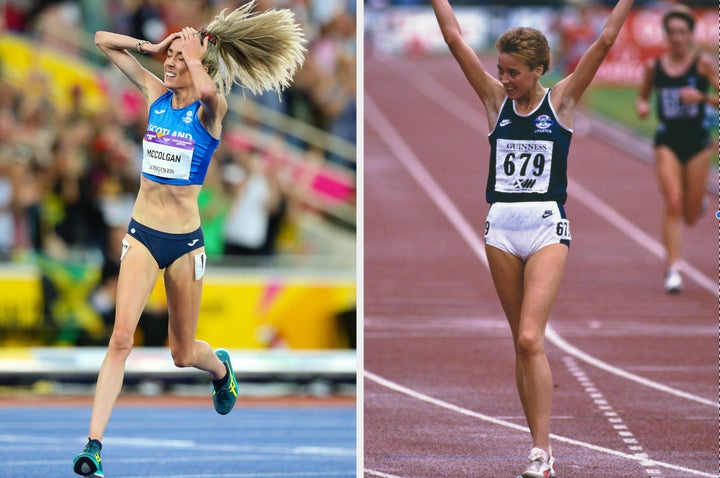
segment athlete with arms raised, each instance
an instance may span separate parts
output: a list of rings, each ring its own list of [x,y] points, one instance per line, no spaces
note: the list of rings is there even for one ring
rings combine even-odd
[[[616,4],[598,37],[581,57],[574,71],[550,89],[541,84],[540,79],[550,66],[550,51],[546,37],[537,29],[520,27],[507,30],[497,41],[497,78],[486,71],[477,55],[462,37],[460,26],[447,0],[432,0],[434,11],[448,47],[483,104],[491,132],[489,136],[491,147],[486,199],[491,204],[485,229],[486,251],[494,284],[511,329],[516,357],[516,378],[518,391],[533,441],[529,466],[521,476],[528,478],[556,477],[549,435],[553,384],[549,365],[544,350],[544,338],[547,321],[563,275],[571,237],[563,206],[567,196],[567,162],[573,122],[573,111],[613,45],[632,6],[632,0],[621,0]]]

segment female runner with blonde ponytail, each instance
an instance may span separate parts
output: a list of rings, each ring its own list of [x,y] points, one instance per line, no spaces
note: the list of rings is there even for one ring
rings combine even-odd
[[[162,270],[169,314],[168,337],[170,351],[176,366],[197,368],[208,372],[213,380],[212,398],[217,412],[224,415],[231,411],[237,398],[237,384],[227,350],[213,351],[209,344],[195,339],[205,267],[204,242],[197,200],[213,153],[219,145],[223,120],[228,108],[225,98],[234,83],[252,92],[275,91],[279,93],[291,83],[293,76],[304,60],[304,35],[290,10],[272,10],[255,13],[253,1],[227,14],[223,10],[201,31],[186,27],[156,44],[124,35],[101,31],[96,33],[95,43],[107,57],[145,96],[148,106],[148,126],[143,140],[141,183],[123,245],[116,297],[116,316],[107,351],[99,373],[89,428],[89,442],[73,462],[73,470],[79,475],[100,478],[104,477],[100,454],[104,433],[123,383],[126,360],[133,346],[133,338],[142,310]],[[131,53],[166,55],[162,80],[145,69]]]

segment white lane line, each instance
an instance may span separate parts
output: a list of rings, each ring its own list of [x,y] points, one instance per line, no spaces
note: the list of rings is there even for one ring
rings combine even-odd
[[[663,476],[662,471],[656,468],[653,468],[653,464],[647,461],[648,455],[644,451],[642,446],[619,414],[609,402],[603,394],[587,375],[584,370],[580,367],[574,357],[569,356],[565,356],[562,360],[569,372],[578,382],[593,402],[597,408],[606,418],[608,423],[617,434],[621,441],[625,444],[632,455],[642,460],[641,463],[644,468],[646,473],[649,478],[658,478]]]
[[[470,247],[486,266],[488,264],[484,249],[484,244],[475,233],[471,225],[465,219],[452,201],[420,162],[414,153],[377,106],[370,96],[366,92],[365,97],[365,104],[366,118],[373,118],[369,122],[381,138],[394,154],[394,158],[400,162],[457,230]]]
[[[600,198],[570,178],[568,184],[568,192],[577,200],[589,209],[594,211],[611,225],[627,236],[643,248],[661,260],[664,260],[665,254],[663,246],[657,241],[611,207]],[[681,259],[678,264],[686,275],[704,289],[714,294],[718,294],[718,281],[714,282],[697,269],[685,261]]]
[[[166,450],[177,450],[212,451],[253,454],[258,453],[288,455],[296,455],[341,456],[352,457],[357,453],[354,447],[327,446],[279,446],[273,445],[269,446],[225,444],[215,443],[202,443],[191,440],[182,440],[162,439],[162,447]],[[103,439],[103,444],[110,444],[114,447],[137,448],[147,448],[151,444],[158,444],[157,438],[110,436]],[[52,445],[66,443],[66,438],[60,437],[44,437],[32,435],[0,434],[0,443],[41,443]],[[77,443],[83,443],[88,438],[82,437],[76,437]]]
[[[520,425],[466,409],[442,400],[429,396],[386,379],[365,369],[364,374],[365,378],[377,384],[421,401],[464,415],[496,425],[522,432],[529,433],[529,428]],[[556,434],[549,435],[553,441],[561,442],[637,462],[644,466],[653,466],[686,473],[697,476],[716,478],[717,475],[647,458],[646,456],[639,456],[577,440]]]
[[[644,386],[666,393],[685,399],[716,408],[720,407],[719,401],[713,401],[670,387],[658,382],[650,380],[609,364],[592,356],[572,345],[562,338],[552,327],[548,326],[546,332],[546,338],[555,345],[568,354],[590,365],[613,374]]]
[[[367,469],[364,469],[364,473],[367,475],[375,476],[383,478],[403,478],[395,475],[392,475],[369,469],[365,468]]]
[[[411,149],[375,103],[370,95],[365,92],[365,112],[368,122],[398,160],[418,183],[467,243],[473,252],[486,268],[489,268],[483,243],[472,227],[426,169]],[[567,353],[591,365],[602,369],[615,375],[654,389],[716,408],[720,406],[718,402],[714,402],[639,376],[613,366],[590,355],[571,345],[558,334],[551,325],[547,325],[546,336],[549,341]]]

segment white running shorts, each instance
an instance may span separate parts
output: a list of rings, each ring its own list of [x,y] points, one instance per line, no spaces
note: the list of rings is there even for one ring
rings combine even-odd
[[[547,245],[561,243],[569,247],[571,238],[569,225],[563,206],[553,201],[541,202],[493,203],[489,209],[485,229],[485,240],[486,244],[496,247],[525,261],[536,252]]]

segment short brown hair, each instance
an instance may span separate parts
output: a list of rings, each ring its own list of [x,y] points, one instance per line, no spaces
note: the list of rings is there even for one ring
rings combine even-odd
[[[520,59],[532,69],[538,66],[543,66],[543,74],[549,70],[550,58],[550,50],[547,39],[543,33],[536,29],[527,27],[516,27],[507,31],[500,36],[496,42],[496,48],[498,52],[510,54]]]
[[[669,21],[673,18],[677,18],[682,20],[686,22],[688,26],[690,31],[693,32],[695,24],[695,18],[693,13],[691,9],[686,6],[681,4],[677,4],[672,7],[669,11],[665,13],[662,20],[663,26],[666,32],[668,31],[668,27]]]

